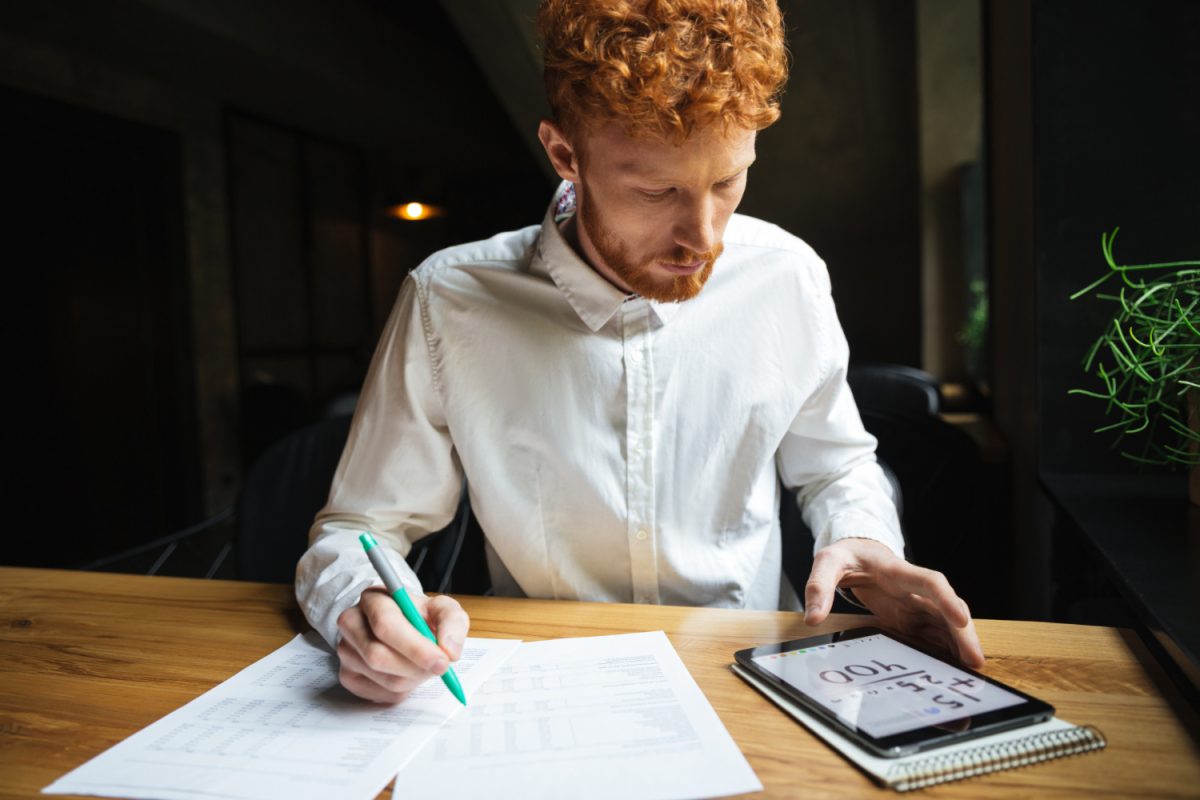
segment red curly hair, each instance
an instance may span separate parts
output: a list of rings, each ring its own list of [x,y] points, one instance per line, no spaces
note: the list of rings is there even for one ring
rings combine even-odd
[[[595,123],[617,121],[631,135],[675,143],[685,141],[693,131],[720,119],[726,130],[735,127],[758,130],[775,122],[779,115],[779,99],[787,74],[787,56],[782,19],[776,0],[542,0],[536,26],[543,45],[544,77],[549,103],[556,122],[570,136]]]

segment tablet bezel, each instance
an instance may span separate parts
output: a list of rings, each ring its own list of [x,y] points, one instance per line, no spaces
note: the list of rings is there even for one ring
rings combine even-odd
[[[1015,688],[965,667],[947,661],[938,655],[879,628],[863,627],[744,649],[734,653],[737,663],[833,728],[875,754],[884,757],[893,758],[942,747],[1000,731],[1036,723],[1052,717],[1056,710],[1049,704]],[[1022,698],[1023,703],[956,720],[970,720],[966,730],[947,730],[933,725],[877,738],[842,719],[799,689],[754,662],[754,657],[823,645],[878,634],[913,648],[932,658]]]

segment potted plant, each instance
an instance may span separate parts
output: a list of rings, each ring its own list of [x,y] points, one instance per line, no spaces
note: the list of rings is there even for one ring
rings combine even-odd
[[[1072,300],[1094,292],[1115,279],[1117,284],[1095,294],[1096,299],[1112,304],[1112,319],[1083,359],[1084,371],[1098,379],[1098,389],[1071,389],[1073,394],[1104,400],[1109,421],[1095,432],[1115,432],[1123,456],[1142,464],[1171,464],[1190,467],[1189,498],[1200,506],[1200,417],[1196,408],[1200,402],[1200,261],[1182,261],[1146,264],[1118,265],[1112,251],[1118,228],[1100,238],[1108,271],[1091,284],[1070,296]]]

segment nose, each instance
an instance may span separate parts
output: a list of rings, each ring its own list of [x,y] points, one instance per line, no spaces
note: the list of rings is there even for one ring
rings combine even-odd
[[[710,197],[702,197],[687,206],[676,223],[673,233],[676,244],[695,253],[706,253],[715,247],[714,205]]]

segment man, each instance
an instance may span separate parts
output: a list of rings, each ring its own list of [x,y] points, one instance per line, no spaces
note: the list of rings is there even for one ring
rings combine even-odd
[[[355,538],[365,528],[404,555],[412,542],[451,519],[464,473],[487,541],[488,568],[497,594],[606,601],[797,609],[800,601],[780,568],[779,483],[798,487],[802,513],[817,537],[813,571],[804,591],[806,621],[816,625],[828,615],[835,589],[848,587],[884,624],[947,646],[968,666],[984,660],[967,608],[940,574],[905,563],[895,507],[845,382],[848,348],[834,312],[826,267],[803,242],[767,223],[735,215],[754,158],[756,132],[775,121],[786,67],[782,22],[773,0],[544,0],[538,15],[552,119],[541,122],[538,136],[563,182],[541,225],[440,252],[407,278],[372,364],[327,506],[318,517],[297,575],[297,596],[309,620],[338,649],[343,686],[368,700],[393,703],[458,657],[470,622],[458,603],[445,596],[417,601],[439,636],[440,648],[419,636],[381,589]]]

